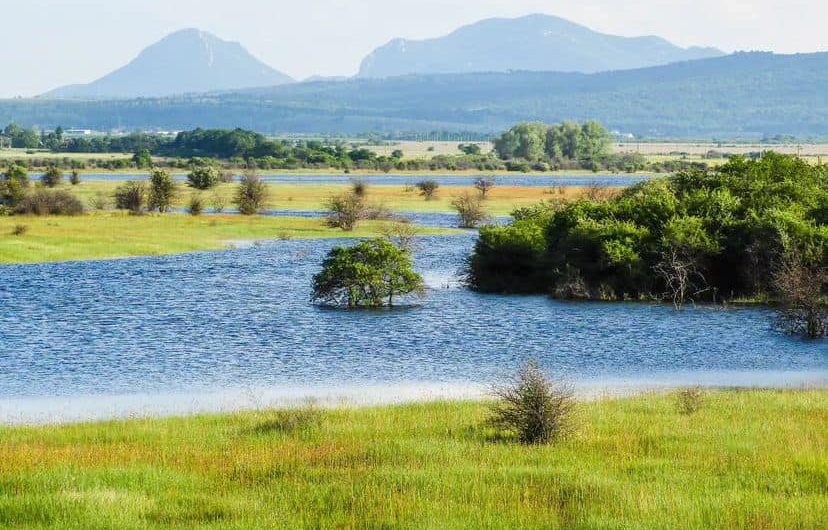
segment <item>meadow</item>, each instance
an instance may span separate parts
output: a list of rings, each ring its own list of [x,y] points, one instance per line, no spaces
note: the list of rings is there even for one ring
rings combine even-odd
[[[382,228],[388,225],[388,221],[364,221],[352,233],[327,227],[324,220],[307,218],[225,215],[195,216],[172,214],[150,214],[135,216],[120,212],[91,212],[80,216],[50,216],[46,217],[26,216],[0,217],[0,264],[31,263],[97,259],[137,256],[151,256],[231,248],[239,244],[268,239],[365,237],[380,235]],[[420,234],[453,233],[449,230],[418,228]],[[23,233],[18,233],[18,226],[25,227]]]
[[[695,414],[681,414],[675,394],[657,394],[579,402],[570,436],[554,446],[524,446],[496,436],[486,425],[488,410],[486,402],[439,402],[363,408],[268,410],[167,419],[143,418],[101,423],[0,428],[0,527],[21,529],[270,528],[371,528],[754,529],[820,529],[828,526],[828,390],[733,390],[707,392]]]

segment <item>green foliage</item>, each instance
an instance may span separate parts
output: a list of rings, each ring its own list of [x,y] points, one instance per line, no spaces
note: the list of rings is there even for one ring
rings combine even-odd
[[[81,180],[79,171],[75,169],[71,171],[70,178],[70,184],[73,186],[80,184]]]
[[[41,182],[45,187],[53,188],[61,184],[63,180],[63,174],[62,170],[55,166],[49,166],[41,178]]]
[[[268,193],[267,186],[255,172],[247,172],[241,179],[234,201],[241,214],[246,215],[253,215],[262,210],[267,199]]]
[[[8,169],[0,178],[0,206],[14,207],[24,198],[30,185],[28,174],[25,168],[21,166],[12,164]]]
[[[394,306],[394,297],[424,293],[424,285],[422,277],[413,270],[413,260],[410,252],[400,248],[385,239],[376,238],[367,240],[348,248],[338,247],[331,250],[323,264],[323,270],[313,278],[313,300],[327,305],[353,308],[358,307],[367,307]]]
[[[170,173],[164,170],[155,168],[151,171],[149,179],[149,189],[147,205],[149,210],[156,210],[162,213],[168,212],[171,208],[177,192],[175,183]]]
[[[417,183],[416,186],[420,191],[420,194],[427,200],[432,200],[434,197],[438,188],[439,188],[439,183],[435,180],[431,179],[427,179]]]
[[[360,219],[364,217],[366,209],[365,201],[362,196],[353,191],[330,197],[325,204],[328,210],[327,219],[328,226],[335,228],[340,228],[346,231],[352,231],[356,226]]]
[[[212,188],[219,184],[221,180],[221,175],[218,169],[211,165],[195,165],[187,176],[188,185],[193,188],[201,190],[207,190]]]
[[[149,168],[153,166],[152,156],[149,150],[145,148],[135,153],[133,157],[133,162],[138,169]]]
[[[147,193],[146,187],[143,182],[135,181],[128,181],[116,188],[114,195],[116,208],[122,210],[126,210],[134,214],[140,214],[143,210],[146,201]]]
[[[542,123],[520,123],[495,140],[495,150],[503,160],[523,160],[529,162],[547,162],[576,161],[583,167],[596,170],[601,162],[609,153],[610,135],[603,126],[594,121],[587,121],[581,125],[571,122],[548,126]]]
[[[734,298],[755,296],[773,291],[773,270],[780,257],[794,250],[813,266],[824,267],[828,261],[828,225],[824,214],[828,197],[828,166],[813,166],[793,156],[766,153],[760,160],[736,158],[716,169],[690,169],[670,178],[656,179],[633,186],[612,200],[580,200],[566,204],[544,204],[516,211],[512,226],[483,228],[470,263],[470,284],[483,291],[569,292],[568,283],[577,281],[591,298],[632,299],[658,297],[670,291],[675,300],[684,300],[684,295]]]

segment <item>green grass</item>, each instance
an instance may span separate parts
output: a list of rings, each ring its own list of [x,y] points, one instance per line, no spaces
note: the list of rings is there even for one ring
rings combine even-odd
[[[228,215],[192,216],[175,214],[131,216],[120,212],[96,212],[76,217],[45,217],[23,216],[0,217],[0,264],[47,262],[174,254],[187,252],[222,249],[235,246],[235,242],[269,239],[348,237],[361,237],[376,236],[387,223],[380,221],[365,221],[352,232],[329,228],[322,219]],[[456,231],[420,228],[421,235],[440,233],[449,234]],[[14,235],[16,225],[27,227],[23,235]]]
[[[578,404],[575,434],[557,446],[529,447],[494,441],[483,426],[487,407],[481,403],[450,402],[324,411],[270,411],[170,419],[143,419],[95,424],[0,429],[0,527],[74,529],[211,528],[390,528],[741,529],[823,529],[828,523],[828,390],[806,391],[729,391],[709,393],[700,412],[689,416],[677,413],[675,396],[655,395]]]

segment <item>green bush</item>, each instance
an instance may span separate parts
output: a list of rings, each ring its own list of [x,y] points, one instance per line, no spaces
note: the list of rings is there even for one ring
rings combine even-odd
[[[15,214],[28,215],[78,215],[83,213],[83,205],[79,199],[70,193],[60,190],[37,189],[32,193],[23,198],[16,206],[14,210]]]
[[[63,180],[63,173],[61,169],[53,165],[49,166],[41,178],[41,182],[45,187],[53,188],[61,184]]]
[[[156,210],[162,213],[168,212],[171,208],[177,192],[175,183],[169,172],[161,169],[153,169],[150,174],[149,182],[148,205],[148,209],[152,210]]]
[[[207,190],[212,188],[219,184],[221,180],[221,173],[214,167],[209,165],[195,166],[188,175],[187,180],[190,187],[201,190]]]
[[[691,299],[708,300],[757,296],[773,291],[773,271],[781,256],[795,249],[811,265],[825,267],[828,262],[828,165],[811,165],[797,157],[767,153],[760,159],[750,160],[736,157],[716,169],[692,168],[673,177],[654,179],[629,188],[618,196],[607,199],[583,199],[569,203],[545,203],[516,211],[513,226],[483,228],[468,266],[471,285],[482,291],[566,293],[574,280],[582,286],[590,298],[630,299],[653,298]]]
[[[248,172],[242,176],[235,197],[234,201],[240,213],[244,215],[253,215],[258,213],[264,208],[268,195],[267,185],[262,180],[259,175],[254,172]]]
[[[142,212],[145,205],[147,193],[146,187],[143,182],[133,181],[128,181],[116,188],[114,195],[116,208],[122,210],[126,210],[134,214],[138,214]]]

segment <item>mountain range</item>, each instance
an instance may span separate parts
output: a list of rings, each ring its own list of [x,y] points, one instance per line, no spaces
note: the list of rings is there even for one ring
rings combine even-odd
[[[273,86],[293,82],[289,76],[270,67],[253,56],[239,43],[225,41],[209,33],[195,29],[186,29],[171,34],[145,49],[130,63],[91,83],[65,86],[47,93],[42,97],[61,98],[113,98],[154,97],[265,86]]]
[[[463,27],[444,37],[425,40],[395,39],[371,53],[361,64],[358,76],[376,78],[413,74],[525,71],[548,71],[589,73],[638,68],[724,55],[723,51],[713,48],[682,48],[656,36],[626,37],[603,34],[558,17],[538,14],[512,19],[498,18],[488,19]]]
[[[495,134],[520,121],[558,122],[569,119],[597,119],[613,130],[649,137],[698,138],[751,138],[779,134],[828,138],[828,52],[788,55],[754,52],[639,69],[589,74],[550,72],[479,73],[401,76],[383,79],[358,79],[296,83],[273,87],[193,96],[123,100],[70,100],[44,99],[0,100],[0,122],[51,129],[59,125],[104,130],[156,129],[177,130],[200,127],[245,128],[267,133],[297,133],[347,135],[373,132],[395,134],[441,131]]]
[[[526,71],[548,71],[589,73],[637,68],[724,55],[715,48],[681,48],[659,37],[625,37],[606,35],[557,17],[546,15],[531,15],[514,19],[487,19],[459,29],[445,37],[419,41],[397,39],[376,50],[363,60],[357,78],[382,78],[413,74]],[[156,97],[282,85],[294,82],[290,77],[255,58],[239,43],[225,41],[209,33],[195,29],[187,29],[173,33],[145,49],[130,63],[91,83],[65,86],[46,93],[41,97],[85,99]],[[309,81],[343,79],[314,76]]]

